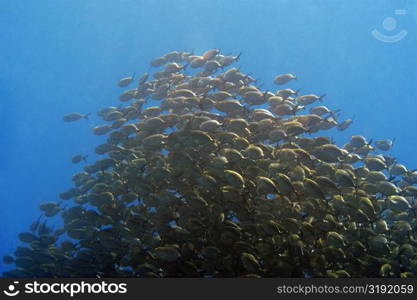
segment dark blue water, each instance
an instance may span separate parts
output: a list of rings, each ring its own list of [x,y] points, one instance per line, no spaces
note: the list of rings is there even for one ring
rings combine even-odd
[[[92,135],[91,128],[101,123],[95,113],[99,108],[118,104],[117,96],[122,90],[116,86],[118,80],[135,72],[140,74],[147,70],[150,59],[173,50],[201,53],[210,48],[220,48],[223,54],[242,54],[238,66],[263,83],[263,88],[277,89],[271,82],[277,73],[291,72],[298,75],[298,80],[285,87],[301,88],[301,93],[327,94],[325,104],[333,108],[341,108],[343,118],[354,117],[354,123],[344,132],[329,131],[340,144],[346,142],[351,135],[360,134],[372,138],[396,138],[392,153],[410,169],[417,168],[416,98],[417,78],[417,3],[413,1],[392,1],[350,0],[264,0],[258,1],[232,0],[160,0],[156,1],[122,0],[0,0],[0,6],[0,146],[0,257],[13,251],[18,244],[17,233],[28,230],[29,225],[39,216],[39,202],[56,201],[59,193],[71,187],[71,176],[81,169],[83,165],[73,165],[70,160],[74,154],[92,154],[101,139]],[[90,120],[64,124],[61,116],[74,111],[94,114]],[[0,272],[9,269],[0,262]],[[380,33],[375,36],[371,32],[376,29]]]

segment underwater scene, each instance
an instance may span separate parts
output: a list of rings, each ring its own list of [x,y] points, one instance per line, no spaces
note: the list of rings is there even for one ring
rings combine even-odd
[[[2,277],[102,278],[106,277],[181,278],[342,277],[417,277],[417,96],[417,5],[415,1],[281,0],[59,0],[1,0],[0,4],[1,44],[0,58],[1,134],[0,198],[4,207],[0,210],[0,273]]]

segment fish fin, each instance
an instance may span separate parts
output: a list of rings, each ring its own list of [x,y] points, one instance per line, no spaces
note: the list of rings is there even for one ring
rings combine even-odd
[[[40,221],[43,215],[44,214],[40,214],[37,220],[32,223],[30,227],[30,229],[32,232],[36,232],[36,231],[38,228],[40,224]]]

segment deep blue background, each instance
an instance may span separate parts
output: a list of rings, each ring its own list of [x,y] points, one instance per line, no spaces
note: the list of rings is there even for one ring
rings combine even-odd
[[[71,186],[71,176],[83,166],[71,164],[70,159],[76,153],[91,154],[100,140],[91,134],[91,128],[101,123],[97,117],[74,123],[64,123],[61,116],[72,111],[95,113],[101,107],[118,104],[117,97],[121,90],[116,85],[117,80],[134,72],[141,73],[147,70],[150,59],[173,50],[194,50],[197,55],[210,48],[220,48],[224,54],[243,53],[238,65],[261,81],[265,88],[273,88],[272,79],[278,73],[292,72],[300,78],[287,87],[300,88],[302,93],[326,94],[325,103],[333,108],[340,108],[344,118],[355,116],[354,124],[344,133],[332,132],[340,143],[346,142],[351,135],[362,134],[370,138],[397,138],[392,153],[410,168],[417,168],[416,99],[417,77],[417,2],[411,1],[361,0],[251,0],[157,0],[0,0],[0,257],[11,252],[18,245],[17,234],[28,229],[30,224],[39,214],[38,204],[43,201],[56,201],[58,194]],[[382,33],[392,35],[403,29],[408,31],[408,36],[396,43],[384,43],[371,36],[372,29],[377,29]],[[394,17],[398,22],[396,30],[388,32],[381,26],[385,17]],[[394,9],[407,9],[407,15],[394,15]],[[0,260],[0,272],[6,268]]]

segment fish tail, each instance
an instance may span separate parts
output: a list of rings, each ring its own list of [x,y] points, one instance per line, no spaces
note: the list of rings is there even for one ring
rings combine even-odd
[[[86,114],[82,117],[88,120],[90,115],[91,115],[91,112]]]
[[[334,120],[337,120],[338,117],[340,112],[340,109],[335,109],[337,110],[331,110],[330,112],[330,116],[333,117]]]
[[[320,102],[323,102],[323,98],[327,95],[325,94],[324,94],[320,96],[319,99]]]
[[[294,106],[291,110],[291,112],[293,115],[297,115],[295,114],[299,111],[297,110],[300,110],[302,106],[298,105]]]

